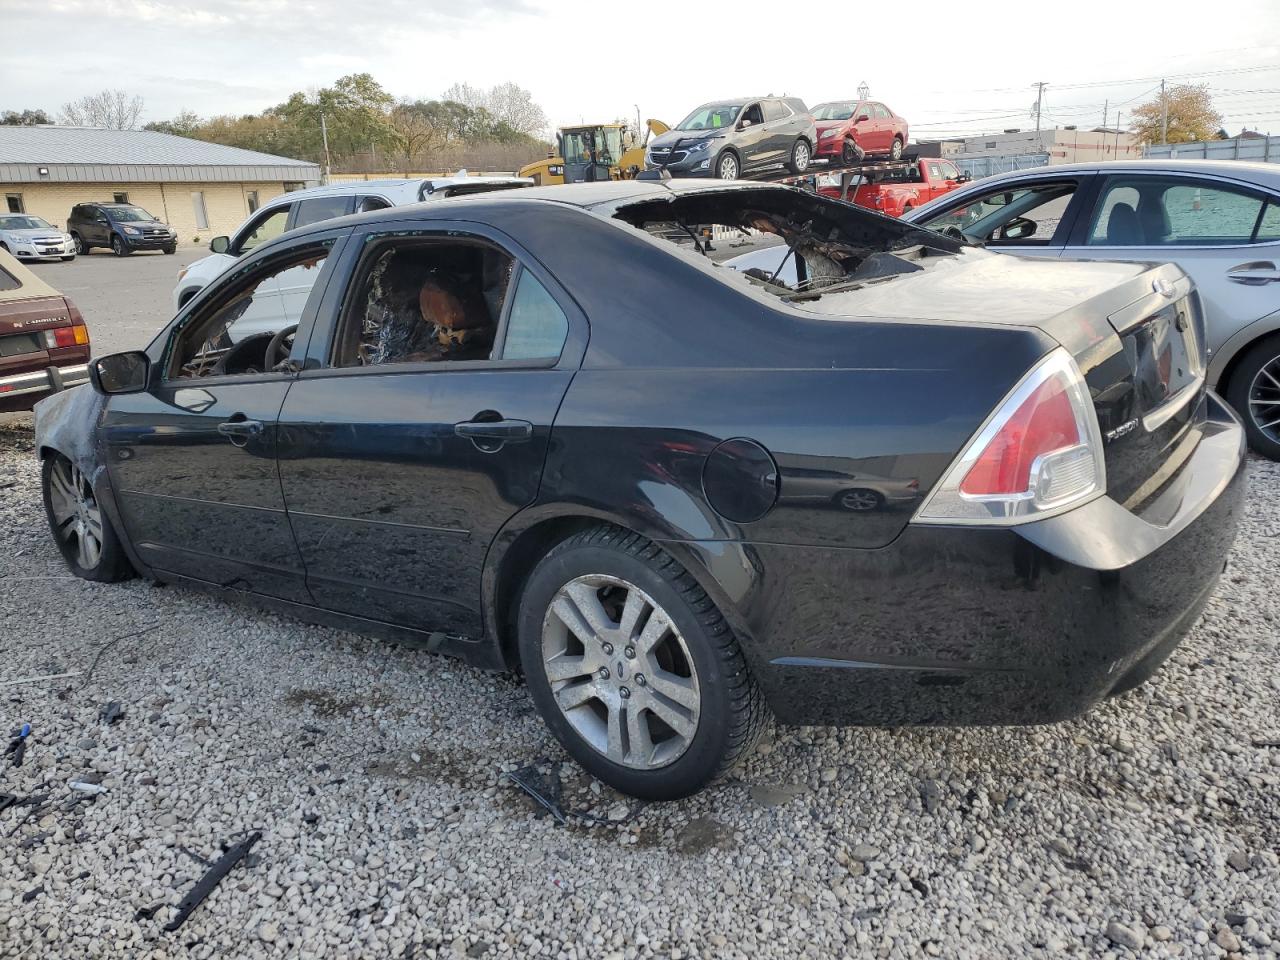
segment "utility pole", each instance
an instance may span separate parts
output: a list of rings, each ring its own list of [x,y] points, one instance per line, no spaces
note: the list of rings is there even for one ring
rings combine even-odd
[[[325,156],[324,179],[325,184],[329,184],[331,162],[330,160],[329,145],[327,135],[327,126],[325,114],[322,112],[320,117],[321,121],[323,146]]]
[[[1165,80],[1162,78],[1160,88],[1160,95],[1162,107],[1162,137],[1161,141],[1162,145],[1167,144],[1168,110],[1168,101],[1166,95],[1166,87]]]
[[[1109,118],[1109,98],[1104,101],[1104,116],[1101,128],[1100,154],[1098,160],[1105,159],[1105,143],[1106,131]]]
[[[1117,119],[1115,141],[1115,158],[1119,160],[1118,146],[1119,148],[1119,138],[1121,130],[1121,123],[1122,111],[1117,111]]]
[[[1043,143],[1041,137],[1041,116],[1042,110],[1043,90],[1048,84],[1044,81],[1033,84],[1038,90],[1035,106],[1036,134],[1038,149],[1043,152]]]

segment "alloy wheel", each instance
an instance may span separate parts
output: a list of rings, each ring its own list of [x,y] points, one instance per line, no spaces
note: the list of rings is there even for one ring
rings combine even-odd
[[[892,144],[891,151],[891,158],[896,161],[901,159],[903,151],[902,141],[896,138],[895,138]]]
[[[77,466],[60,458],[54,463],[50,478],[50,504],[56,535],[67,544],[74,546],[76,560],[81,569],[90,570],[97,566],[101,557],[103,541],[103,520],[101,511],[88,480]]]
[[[541,643],[543,666],[557,707],[578,735],[595,750],[613,762],[632,769],[649,770],[672,764],[687,751],[698,729],[701,697],[697,672],[687,644],[671,618],[653,598],[629,581],[602,574],[587,574],[565,583],[554,595],[543,620]]]
[[[73,235],[73,239],[75,250],[78,255],[84,255],[88,253],[88,249],[83,239],[79,234]]]
[[[877,509],[880,505],[881,499],[879,495],[873,491],[864,489],[857,489],[844,492],[839,498],[841,507],[851,511],[863,512]]]
[[[738,176],[738,167],[736,159],[731,155],[726,155],[718,162],[717,171],[720,179],[729,180],[736,180]]]
[[[1280,356],[1276,356],[1259,368],[1253,379],[1248,393],[1249,415],[1258,430],[1273,441],[1280,442]]]
[[[798,141],[794,149],[795,166],[800,171],[807,169],[810,163],[810,153],[808,145],[803,141]]]

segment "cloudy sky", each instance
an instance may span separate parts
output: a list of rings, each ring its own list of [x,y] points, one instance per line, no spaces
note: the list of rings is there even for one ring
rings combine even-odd
[[[510,80],[530,89],[555,124],[643,115],[676,121],[698,102],[721,97],[774,92],[801,96],[810,104],[853,95],[860,82],[909,120],[917,137],[1029,127],[1035,81],[1047,81],[1045,123],[1097,125],[1151,97],[1163,75],[1173,82],[1208,82],[1233,134],[1243,126],[1280,133],[1280,1],[1238,0],[1219,6],[1186,0],[1043,3],[878,5],[745,1],[734,3],[539,3],[532,0],[382,0],[369,4],[323,0],[217,0],[207,3],[173,3],[162,0],[0,0],[6,54],[0,72],[0,109],[43,108],[53,114],[67,100],[112,85],[144,97],[146,120],[165,119],[186,108],[203,115],[260,111],[297,90],[326,85],[343,74],[368,70],[396,97],[433,97],[457,81],[483,87]]]

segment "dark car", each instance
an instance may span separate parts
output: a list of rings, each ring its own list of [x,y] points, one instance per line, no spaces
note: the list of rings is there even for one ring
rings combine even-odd
[[[90,365],[94,386],[41,402],[35,420],[50,526],[72,571],[94,581],[142,576],[248,596],[311,620],[416,642],[487,668],[522,668],[541,715],[569,752],[596,776],[632,795],[668,799],[693,792],[748,752],[768,710],[788,724],[1027,723],[1065,719],[1148,678],[1195,620],[1224,566],[1242,501],[1243,429],[1203,380],[1202,314],[1192,283],[1174,266],[1037,262],[993,254],[850,205],[780,186],[661,180],[533,188],[327,220],[261,245],[184,307],[144,352],[110,355]],[[715,264],[688,234],[705,225],[779,233],[799,262],[794,285]],[[320,270],[298,324],[238,339],[235,328],[247,302],[282,272],[304,265]],[[891,509],[851,510],[837,491],[862,488],[870,475],[914,498]],[[815,470],[832,496],[810,497]],[[98,562],[77,560],[88,537]]]
[[[82,316],[74,304],[5,251],[0,250],[0,413],[27,410],[48,394],[88,381],[87,362],[90,356],[89,335]]]
[[[817,142],[817,133],[813,118],[800,98],[765,97],[712,102],[700,106],[669,131],[653,139],[646,152],[646,169],[665,169],[674,177],[711,177],[733,181],[746,173],[784,164],[798,175],[808,170]]]
[[[68,218],[67,229],[73,240],[78,254],[87,254],[93,247],[108,247],[118,256],[126,256],[138,250],[161,250],[167,254],[175,254],[177,242],[177,232],[141,207],[126,203],[82,203],[74,206]]]

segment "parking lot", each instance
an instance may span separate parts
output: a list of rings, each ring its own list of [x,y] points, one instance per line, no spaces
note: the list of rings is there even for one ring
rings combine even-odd
[[[179,587],[88,584],[69,575],[47,532],[27,418],[0,429],[0,612],[4,625],[0,710],[5,727],[31,723],[24,764],[0,773],[0,792],[47,800],[0,811],[0,939],[6,955],[254,957],[598,957],[1083,956],[1275,957],[1280,933],[1280,595],[1280,464],[1251,459],[1247,510],[1229,567],[1199,624],[1153,681],[1076,721],[1037,729],[774,729],[733,777],[682,803],[640,805],[599,786],[568,760],[539,720],[518,679],[339,631],[308,626]],[[35,268],[83,309],[97,354],[143,346],[166,317],[176,269],[203,253],[186,247],[175,256],[91,256]],[[183,895],[221,850],[256,829],[263,838],[176,933],[164,931]],[[504,776],[530,764],[563,815],[561,824]],[[69,789],[69,781],[97,782],[99,795]],[[110,701],[124,711],[111,723],[102,716]]]

